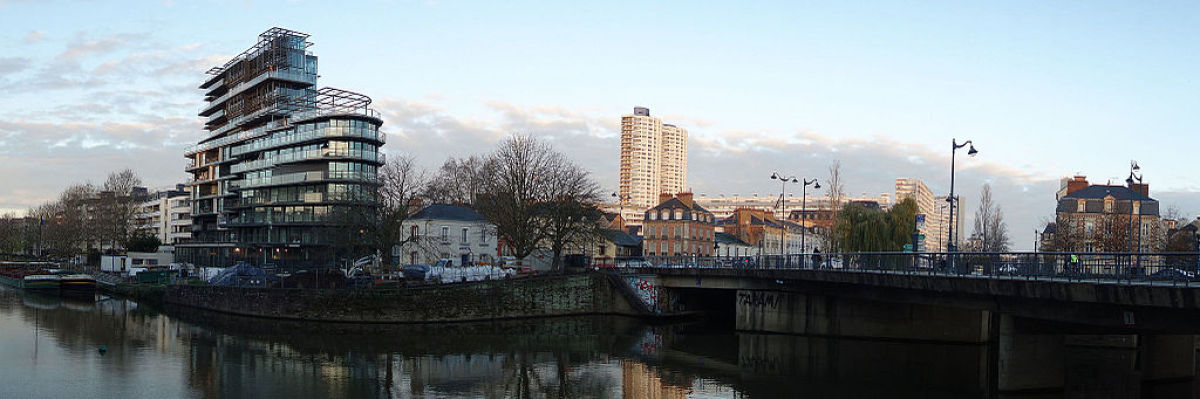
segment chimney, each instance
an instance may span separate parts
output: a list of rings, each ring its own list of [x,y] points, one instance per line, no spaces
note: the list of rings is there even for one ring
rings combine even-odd
[[[1072,180],[1067,182],[1067,186],[1066,195],[1070,195],[1070,194],[1089,187],[1089,184],[1084,175],[1075,175]]]
[[[658,203],[660,204],[669,200],[673,198],[673,195],[669,193],[660,193]]]
[[[680,193],[676,195],[676,199],[677,198],[684,203],[689,207],[693,206],[693,192],[683,192],[685,193]]]
[[[1148,190],[1148,184],[1142,183],[1132,183],[1129,188],[1133,191],[1140,194],[1144,196],[1149,197]]]

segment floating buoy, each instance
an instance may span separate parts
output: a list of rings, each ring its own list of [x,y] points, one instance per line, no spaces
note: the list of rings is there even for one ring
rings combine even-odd
[[[103,354],[104,353],[108,350],[107,349],[106,345],[100,345],[98,349],[99,353]]]

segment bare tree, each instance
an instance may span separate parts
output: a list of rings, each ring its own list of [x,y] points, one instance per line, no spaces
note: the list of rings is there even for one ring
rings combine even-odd
[[[561,252],[571,243],[586,242],[595,238],[593,224],[599,224],[599,212],[594,206],[600,199],[598,186],[583,169],[568,160],[547,143],[528,136],[517,135],[507,139],[486,159],[482,194],[477,194],[475,203],[478,212],[497,226],[497,234],[506,245],[510,246],[518,259],[523,259],[538,249],[549,247],[555,254],[553,264],[556,269],[561,265]]]
[[[547,182],[543,176],[543,172],[550,169],[556,155],[549,146],[528,136],[512,136],[501,143],[499,148],[490,155],[484,170],[489,179],[485,180],[484,193],[476,197],[476,208],[479,213],[497,226],[497,234],[505,244],[511,247],[517,259],[523,259],[534,252],[546,236],[537,214],[537,208],[544,199]]]
[[[104,183],[100,188],[100,193],[94,205],[94,219],[99,230],[98,234],[102,247],[105,242],[112,248],[122,247],[129,240],[134,230],[134,216],[138,205],[143,199],[135,195],[134,189],[142,184],[141,180],[130,168],[110,173]]]
[[[480,156],[473,155],[466,158],[450,158],[441,166],[433,178],[429,179],[429,184],[425,188],[423,196],[433,203],[460,204],[474,204],[477,196],[481,193],[486,184],[487,177],[484,173],[488,162],[487,158]]]
[[[985,184],[981,190],[979,207],[975,214],[974,223],[974,230],[972,235],[979,238],[980,250],[987,252],[1005,252],[1009,250],[1011,243],[1008,233],[1006,223],[1003,218],[1003,212],[999,206],[993,202],[991,192],[990,185]]]
[[[841,250],[841,243],[840,236],[837,232],[841,221],[841,204],[843,200],[844,192],[844,186],[840,179],[840,160],[834,160],[828,168],[829,174],[827,181],[827,191],[826,196],[828,207],[830,226],[823,233],[827,252],[836,252]]]
[[[562,254],[569,245],[587,245],[594,242],[600,237],[605,226],[603,222],[603,213],[594,205],[601,200],[599,185],[589,177],[589,173],[556,153],[543,174],[547,183],[545,187],[546,194],[537,211],[545,236],[546,243],[553,254],[552,270],[562,270]]]
[[[420,195],[426,189],[427,175],[415,165],[414,157],[401,155],[390,158],[387,164],[380,167],[376,175],[379,185],[377,189],[350,193],[336,199],[344,202],[332,208],[330,217],[333,225],[326,232],[337,256],[345,258],[354,258],[378,253],[384,265],[393,265],[393,246],[402,245],[418,238],[404,233],[403,228],[405,221],[421,207]]]

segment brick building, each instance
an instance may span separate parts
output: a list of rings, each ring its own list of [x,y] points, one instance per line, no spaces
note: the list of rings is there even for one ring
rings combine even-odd
[[[659,199],[659,204],[644,213],[643,251],[646,256],[709,256],[713,255],[714,239],[714,217],[711,213],[694,202],[692,193],[681,193],[674,195],[663,193]]]

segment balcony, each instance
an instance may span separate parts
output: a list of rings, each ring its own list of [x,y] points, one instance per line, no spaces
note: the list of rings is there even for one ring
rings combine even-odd
[[[287,70],[277,70],[264,73],[248,81],[243,82],[232,88],[225,94],[213,100],[204,106],[199,113],[200,116],[206,116],[210,114],[216,106],[222,105],[226,101],[252,87],[269,79],[285,80],[313,85],[316,84],[317,75],[304,72],[298,72]]]
[[[190,155],[205,151],[222,146],[258,137],[264,135],[270,130],[284,126],[283,121],[275,121],[259,127],[241,132],[236,135],[225,137],[200,144],[194,145],[185,150],[185,155]],[[236,126],[232,124],[227,124],[226,126],[210,133],[210,136],[216,136],[223,132],[231,129]]]
[[[382,164],[386,163],[385,156],[386,155],[371,151],[365,151],[349,150],[339,151],[324,149],[326,150],[315,150],[296,152],[283,155],[272,158],[258,160],[236,164],[231,167],[231,173],[239,173],[270,168],[282,164],[311,160],[334,159],[352,159],[369,161],[375,163]]]
[[[368,129],[354,129],[346,127],[327,127],[321,129],[297,133],[291,133],[278,138],[266,139],[259,140],[252,143],[236,146],[231,149],[231,154],[235,156],[257,151],[323,138],[340,137],[346,137],[365,138],[377,141],[381,144],[386,142],[386,134]]]
[[[313,171],[315,172],[298,173],[275,176],[266,178],[244,179],[231,182],[230,188],[243,189],[257,187],[284,185],[327,181],[336,180],[353,180],[373,182],[376,181],[376,175],[362,172],[335,172]]]

